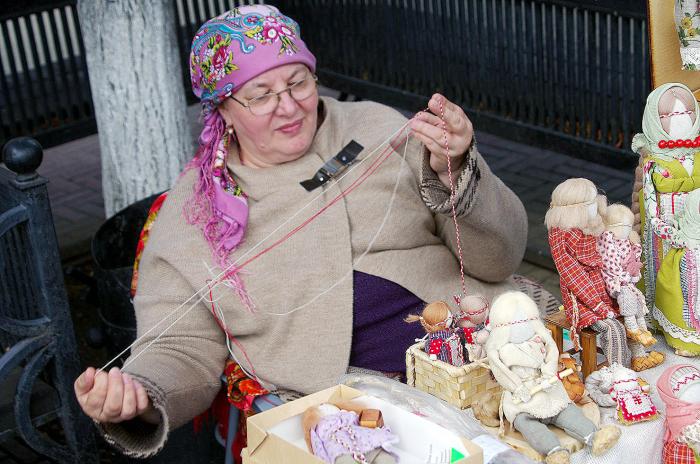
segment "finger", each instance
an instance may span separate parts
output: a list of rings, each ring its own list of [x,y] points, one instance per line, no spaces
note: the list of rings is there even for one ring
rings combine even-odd
[[[145,388],[141,384],[141,383],[136,380],[132,379],[132,381],[134,384],[136,392],[137,408],[137,414],[143,413],[148,407],[150,401]]]
[[[432,154],[438,155],[442,157],[446,157],[444,147],[435,142],[433,139],[421,133],[414,132],[414,136],[420,140]]]
[[[425,136],[432,139],[437,143],[444,145],[444,140],[445,134],[441,127],[437,127],[424,121],[415,119],[411,121],[411,128],[414,132],[423,134]]]
[[[94,378],[94,383],[92,389],[88,392],[84,409],[87,414],[94,419],[99,419],[107,395],[108,377],[107,372],[100,371],[95,373]]]
[[[447,99],[443,95],[436,93],[430,98],[429,107],[434,114],[444,117],[446,123],[449,129],[456,131],[462,130],[465,125],[466,116],[461,108]]]
[[[137,407],[137,402],[135,386],[132,380],[128,374],[124,373],[122,374],[124,393],[120,416],[120,419],[125,420],[132,419],[136,415]]]
[[[74,389],[77,397],[80,399],[80,397],[85,397],[92,387],[93,387],[95,375],[95,369],[89,366],[76,380],[74,384]]]
[[[122,376],[119,368],[115,367],[109,371],[108,378],[108,386],[106,398],[101,415],[104,420],[111,420],[116,418],[120,415],[123,401],[124,389]]]
[[[424,111],[417,113],[414,117],[414,119],[420,120],[437,127],[441,128],[443,127],[443,123],[442,119],[438,116],[434,114]]]

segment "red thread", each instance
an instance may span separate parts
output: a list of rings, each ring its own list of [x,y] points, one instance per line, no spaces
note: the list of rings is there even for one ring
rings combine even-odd
[[[392,153],[399,146],[404,142],[398,143],[395,137],[389,144],[389,147],[385,148],[380,156],[345,190],[340,193],[321,209],[306,219],[306,220],[269,246],[248,259],[240,265],[226,272],[222,278],[225,279],[238,272],[252,262],[281,244],[287,240],[292,236],[304,228],[324,212],[343,198],[364,182]]]
[[[456,231],[456,236],[458,255],[460,266],[460,273],[463,295],[467,295],[464,273],[463,257],[459,227],[456,214],[455,203],[455,189],[452,177],[451,163],[449,149],[444,111],[443,101],[441,98],[439,101],[444,141],[445,145],[448,170],[448,174],[450,186],[450,199],[452,211],[452,216]]]

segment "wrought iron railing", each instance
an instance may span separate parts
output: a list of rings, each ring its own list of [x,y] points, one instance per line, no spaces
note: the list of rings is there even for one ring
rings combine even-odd
[[[500,133],[517,140],[612,165],[624,165],[632,162],[629,146],[632,135],[640,130],[644,101],[650,87],[646,10],[643,2],[624,0],[587,1],[543,0],[280,0],[275,3],[301,24],[303,38],[317,56],[322,83],[340,91],[410,109],[418,109],[434,91],[442,91],[465,108],[479,129]],[[47,146],[95,130],[82,42],[73,0],[35,0],[5,9],[0,18],[0,142],[18,134],[33,134]],[[238,4],[258,2],[226,0],[174,0],[178,22],[177,45],[182,59],[183,83],[190,102],[195,101],[189,89],[188,56],[191,39],[201,22]]]

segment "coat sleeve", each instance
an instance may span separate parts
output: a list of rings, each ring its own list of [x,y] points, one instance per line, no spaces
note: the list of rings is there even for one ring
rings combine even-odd
[[[153,405],[161,416],[161,422],[156,426],[144,423],[138,419],[116,424],[108,423],[98,424],[98,428],[107,441],[127,456],[143,458],[156,454],[165,444],[170,431],[189,421],[207,409],[222,386],[220,379],[228,354],[224,336],[206,307],[198,298],[191,298],[197,289],[193,289],[179,271],[163,258],[149,254],[147,247],[140,265],[139,289],[134,300],[138,338],[124,369],[145,387]]]
[[[490,169],[473,142],[461,167],[455,186],[454,206],[460,231],[460,240],[466,273],[478,279],[489,282],[502,281],[513,273],[522,261],[527,241],[527,218],[525,210],[520,200]],[[450,189],[441,182],[429,163],[429,152],[423,148],[423,160],[420,175],[420,185],[421,195],[426,205],[434,214],[439,235],[454,254],[458,257],[457,234],[452,215],[452,203],[450,199]]]

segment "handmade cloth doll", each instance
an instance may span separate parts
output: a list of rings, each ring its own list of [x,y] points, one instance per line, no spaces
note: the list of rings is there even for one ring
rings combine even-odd
[[[596,239],[604,230],[602,215],[608,205],[605,197],[597,194],[597,188],[591,181],[581,178],[571,178],[558,185],[553,191],[550,207],[545,217],[551,253],[560,277],[560,285],[564,307],[571,330],[574,347],[578,349],[578,330],[589,326],[599,333],[604,353],[609,363],[616,362],[629,367],[632,357],[637,368],[652,368],[664,360],[659,354],[647,355],[640,343],[627,342],[625,328],[616,318],[619,314],[606,290],[602,273],[603,263],[597,251]]]
[[[617,404],[611,393],[613,386],[614,378],[617,372],[625,372],[631,375],[636,375],[633,371],[617,363],[613,363],[598,370],[587,376],[585,382],[585,386],[591,399],[601,407],[615,407]]]
[[[657,341],[647,329],[645,316],[648,312],[644,296],[635,285],[641,278],[641,255],[642,251],[638,234],[632,230],[634,219],[634,215],[630,209],[623,205],[615,204],[608,207],[603,218],[605,223],[605,231],[597,238],[597,248],[602,260],[603,265],[602,274],[608,294],[617,301],[620,313],[623,316],[628,338],[647,346],[653,345]]]
[[[398,442],[398,437],[392,433],[389,427],[365,427],[359,424],[363,408],[348,402],[344,402],[337,405],[326,403],[308,408],[302,418],[302,424],[307,445],[310,451],[325,462],[332,464],[394,464],[398,462],[396,455],[392,453],[391,447]]]
[[[680,354],[697,354],[700,350],[697,330],[685,323],[683,314],[698,284],[692,279],[688,280],[687,266],[693,268],[695,260],[685,252],[680,243],[673,243],[673,224],[677,220],[690,193],[700,185],[700,165],[696,155],[700,148],[700,139],[696,140],[700,131],[700,121],[697,117],[698,105],[690,90],[684,84],[670,83],[658,87],[648,97],[642,123],[643,133],[635,135],[631,148],[643,158],[643,187],[640,193],[640,210],[642,226],[643,268],[644,288],[647,306],[663,331],[668,344]]]
[[[697,0],[676,0],[675,5],[675,24],[680,44],[680,54],[683,70],[700,70],[700,2]]]
[[[610,393],[611,398],[616,401],[617,419],[623,424],[628,425],[644,421],[652,420],[658,417],[658,412],[648,392],[643,390],[643,386],[639,381],[635,372],[619,369],[613,373],[613,381]]]
[[[438,301],[427,305],[420,316],[414,315],[409,315],[405,320],[408,322],[414,322],[419,321],[426,332],[426,339],[424,347],[425,352],[429,354],[431,359],[436,359],[459,367],[465,364],[464,352],[461,340],[458,335],[452,327],[453,319],[452,313],[446,302]]]
[[[561,382],[556,380],[559,355],[555,342],[540,319],[538,308],[532,299],[520,292],[508,292],[498,297],[493,303],[490,314],[491,334],[486,343],[486,350],[491,371],[504,390],[501,405],[502,414],[524,437],[533,448],[544,456],[547,464],[569,463],[569,452],[562,448],[555,434],[547,428],[547,424],[555,425],[592,448],[592,453],[597,456],[609,450],[618,440],[621,431],[612,424],[598,429],[569,398]]]
[[[470,361],[475,361],[483,358],[485,354],[483,347],[489,335],[488,323],[489,307],[488,301],[482,295],[468,295],[465,297],[455,297],[455,300],[459,306],[459,311],[455,321],[456,329],[462,340]]]
[[[666,406],[664,446],[662,456],[664,463],[700,463],[700,367],[688,364],[673,365],[665,370],[656,383],[660,397]]]

